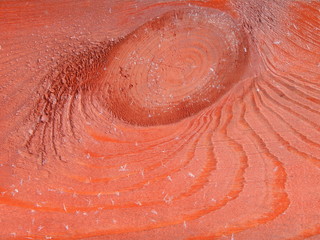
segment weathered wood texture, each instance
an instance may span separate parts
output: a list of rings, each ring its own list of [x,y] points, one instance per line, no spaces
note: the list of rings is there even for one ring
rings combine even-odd
[[[78,239],[93,240],[148,239],[165,240],[188,239],[279,240],[320,239],[320,5],[320,1],[250,0],[167,1],[163,0],[100,0],[10,1],[2,0],[0,6],[0,239]]]

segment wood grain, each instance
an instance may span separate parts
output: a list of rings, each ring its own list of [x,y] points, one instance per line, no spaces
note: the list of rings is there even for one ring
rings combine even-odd
[[[166,240],[181,239],[280,240],[320,239],[320,15],[320,1],[248,0],[168,1],[164,0],[56,1],[5,1],[0,3],[0,239],[83,239],[88,240],[153,239]]]

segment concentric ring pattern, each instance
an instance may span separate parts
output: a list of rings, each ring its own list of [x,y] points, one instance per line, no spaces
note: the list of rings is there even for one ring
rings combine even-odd
[[[220,11],[209,9],[188,8],[169,12],[147,23],[130,34],[108,53],[109,60],[106,65],[106,70],[98,84],[98,90],[105,89],[105,94],[99,96],[109,109],[118,117],[130,123],[137,125],[155,125],[172,123],[194,114],[216,101],[240,76],[244,59],[243,42],[241,32],[230,16],[224,14]]]
[[[6,12],[0,23],[7,31],[0,38],[1,110],[0,197],[0,239],[84,239],[88,240],[109,239],[238,239],[242,240],[253,239],[319,239],[320,229],[320,127],[319,123],[320,109],[320,34],[319,1],[238,0],[222,1],[106,1],[31,3],[25,6],[18,2],[0,4],[0,12]],[[25,9],[16,16],[7,9]]]

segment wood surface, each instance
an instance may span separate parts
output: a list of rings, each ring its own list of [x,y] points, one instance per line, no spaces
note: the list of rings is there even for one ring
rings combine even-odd
[[[316,0],[190,0],[180,1],[158,0],[57,0],[25,1],[3,0],[0,4],[0,239],[123,240],[178,240],[182,239],[276,240],[320,240],[320,2]]]

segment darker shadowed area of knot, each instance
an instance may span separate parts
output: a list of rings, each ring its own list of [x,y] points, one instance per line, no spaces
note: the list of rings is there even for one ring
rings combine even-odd
[[[95,83],[101,74],[107,61],[107,55],[115,42],[103,42],[101,43],[84,43],[84,50],[79,51],[72,49],[69,54],[61,58],[58,62],[57,66],[50,70],[39,85],[38,95],[39,97],[30,116],[31,120],[35,123],[32,133],[27,141],[26,146],[29,153],[38,156],[41,161],[41,165],[46,163],[48,154],[56,156],[63,161],[63,157],[59,153],[58,145],[61,144],[61,139],[65,136],[72,136],[78,139],[82,136],[77,136],[74,130],[74,126],[79,117],[76,113],[74,101],[82,96],[83,101],[87,100],[83,96],[90,93],[95,86]]]

